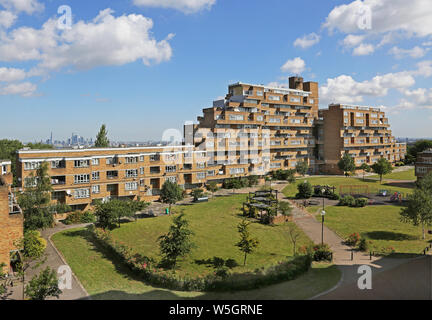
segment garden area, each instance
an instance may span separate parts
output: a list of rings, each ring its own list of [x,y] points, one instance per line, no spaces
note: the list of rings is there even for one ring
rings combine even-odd
[[[249,233],[260,242],[255,250],[247,256],[247,261],[244,265],[244,255],[235,244],[240,240],[238,226],[244,219],[241,210],[242,204],[246,199],[246,194],[227,197],[219,197],[206,203],[175,207],[182,210],[193,234],[191,239],[195,246],[188,255],[178,261],[174,271],[177,277],[200,277],[213,276],[224,265],[230,274],[242,280],[252,278],[258,273],[265,273],[274,266],[284,264],[291,268],[297,262],[289,262],[294,260],[294,248],[289,234],[292,229],[298,233],[297,252],[302,247],[311,245],[311,241],[292,223],[286,223],[279,225],[265,225],[253,220],[249,222]],[[183,292],[155,289],[151,287],[121,261],[118,256],[94,239],[90,231],[86,229],[78,229],[53,235],[53,240],[83,284],[92,295],[112,291],[139,293],[139,299],[146,298],[145,292],[158,292],[162,295],[172,295],[173,298],[198,296],[202,299],[204,294],[193,292]],[[143,219],[136,222],[125,223],[110,232],[111,237],[117,242],[133,251],[131,254],[141,254],[158,262],[161,258],[158,241],[159,237],[167,233],[173,221],[172,215],[163,217]],[[293,280],[271,285],[283,287],[295,281],[310,281],[323,273],[329,274],[329,278],[317,282],[317,287],[305,289],[302,293],[280,293],[287,298],[292,294],[316,294],[323,288],[334,285],[339,280],[339,273],[327,264],[314,264],[312,269]],[[250,294],[260,295],[260,288],[254,294],[252,290],[246,291],[238,291],[238,297],[247,299]],[[267,290],[266,282],[261,284],[263,292]],[[204,295],[219,295],[219,293],[213,292]],[[159,298],[152,294],[148,298]],[[226,298],[221,292],[219,298]],[[85,265],[79,261],[87,261]]]

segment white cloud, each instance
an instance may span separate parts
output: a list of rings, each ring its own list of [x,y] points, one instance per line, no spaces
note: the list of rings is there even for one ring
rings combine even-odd
[[[293,73],[298,74],[302,73],[305,69],[306,67],[305,61],[299,57],[296,57],[295,59],[289,60],[281,67],[281,71],[284,72],[289,72]]]
[[[176,9],[185,13],[194,13],[202,10],[209,9],[216,3],[216,0],[133,0],[133,3],[138,6],[156,7]]]
[[[306,35],[301,38],[296,39],[294,43],[294,46],[303,48],[304,49],[308,48],[316,44],[320,41],[320,36],[315,33],[311,33],[311,34]]]
[[[41,70],[59,70],[65,67],[72,67],[78,69],[88,69],[100,66],[117,66],[141,60],[147,65],[170,60],[172,54],[172,50],[168,42],[174,35],[169,35],[166,39],[159,42],[152,37],[151,31],[154,21],[141,15],[132,14],[114,17],[110,8],[100,12],[98,16],[88,23],[81,21],[73,25],[71,29],[61,32],[57,27],[57,22],[54,18],[49,20],[39,29],[24,27],[18,28],[5,35],[0,35],[0,61],[24,61],[35,60],[40,62],[32,72],[37,74]]]
[[[360,45],[364,39],[366,37],[363,35],[354,35],[350,34],[345,37],[343,41],[343,45],[348,48],[354,47]]]
[[[363,43],[361,44],[353,50],[353,55],[356,56],[361,56],[368,55],[372,54],[375,50],[374,46],[371,44],[365,44]]]
[[[7,68],[1,67],[0,70],[0,82],[11,82],[20,81],[26,78],[26,73],[25,71],[21,69],[11,68]]]
[[[418,69],[411,72],[412,75],[417,76],[429,77],[432,76],[432,60],[427,60],[417,63],[417,67]]]
[[[7,9],[8,10],[19,13],[24,12],[30,15],[36,12],[40,12],[44,10],[44,5],[36,0],[0,0],[0,5]]]
[[[392,109],[396,111],[415,109],[432,109],[432,88],[427,89],[423,88],[418,88],[413,90],[400,90],[404,95],[400,102],[397,106]]]
[[[402,49],[395,46],[389,50],[389,54],[393,55],[397,59],[404,59],[402,58],[407,57],[416,58],[414,59],[422,58],[426,54],[427,50],[418,46],[415,47],[411,49]]]
[[[16,84],[14,83],[6,85],[7,86],[0,87],[0,95],[19,95],[25,97],[30,97],[34,95],[38,87],[34,84],[29,82],[23,82],[25,83],[20,83]]]
[[[4,28],[8,29],[9,28],[15,23],[17,19],[17,15],[16,15],[11,12],[3,10],[4,11],[0,11],[0,28]]]
[[[371,14],[371,27],[370,32],[377,33],[385,33],[397,31],[408,32],[420,37],[432,35],[432,7],[429,0],[412,0],[408,1],[404,0],[356,0],[348,4],[337,6],[332,10],[326,19],[324,25],[330,32],[338,30],[344,33],[354,33],[368,30],[362,27],[362,22],[369,10]]]
[[[383,75],[379,75],[370,80],[359,82],[355,81],[351,76],[344,75],[331,79],[327,79],[326,83],[320,87],[320,99],[322,104],[337,103],[359,103],[363,101],[365,96],[378,97],[387,96],[389,89],[407,89],[415,84],[415,80],[413,76],[407,72],[400,72],[398,73],[390,73]]]

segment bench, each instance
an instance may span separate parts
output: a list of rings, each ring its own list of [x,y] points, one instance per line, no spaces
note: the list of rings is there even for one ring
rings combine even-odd
[[[208,202],[209,200],[209,198],[207,197],[200,197],[202,198],[197,198],[194,202],[198,203],[203,202]]]

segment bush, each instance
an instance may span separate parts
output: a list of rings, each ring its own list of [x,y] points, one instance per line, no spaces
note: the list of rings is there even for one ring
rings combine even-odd
[[[296,194],[296,198],[301,199],[308,199],[312,197],[313,193],[313,188],[310,182],[306,181],[306,182],[301,183],[297,186],[298,190],[298,193]]]
[[[130,269],[149,284],[173,290],[190,291],[219,291],[250,290],[277,283],[292,280],[309,270],[312,262],[311,254],[298,256],[291,260],[282,261],[272,266],[264,268],[258,269],[245,275],[241,274],[233,274],[227,268],[238,265],[234,260],[225,262],[225,266],[220,266],[215,273],[204,276],[192,277],[179,275],[177,271],[160,269],[154,260],[140,254],[134,254],[132,249],[114,240],[110,232],[102,229],[96,228],[92,225],[88,230],[97,242],[115,255]]]
[[[291,216],[292,214],[292,209],[291,205],[287,202],[282,201],[280,202],[279,203],[279,208],[278,208],[280,213],[285,216]]]
[[[313,260],[318,262],[321,261],[326,261],[331,262],[333,257],[333,254],[328,244],[318,244],[320,245],[315,245],[313,248]]]
[[[191,193],[191,194],[193,197],[194,201],[197,201],[198,199],[203,197],[204,195],[204,190],[197,188],[198,189],[193,189]]]
[[[249,185],[249,180],[246,178],[232,178],[224,180],[223,184],[223,188],[226,189],[239,189],[250,186]]]
[[[58,204],[53,207],[53,211],[59,214],[65,213],[72,212],[72,208],[68,205],[63,203],[59,203],[61,204]]]
[[[338,194],[334,193],[330,193],[328,196],[328,199],[333,200],[340,200],[340,196]]]
[[[349,236],[345,242],[346,244],[353,247],[357,245],[360,240],[360,237],[359,233],[354,233],[350,235]]]
[[[366,238],[361,238],[359,242],[358,249],[361,251],[366,252],[370,251],[370,242],[365,239]]]
[[[338,205],[341,206],[353,206],[355,202],[355,198],[349,195],[348,195],[341,198]]]
[[[368,203],[368,199],[366,198],[360,198],[356,199],[353,205],[353,207],[365,207]]]
[[[78,224],[85,223],[92,223],[96,221],[95,215],[92,212],[88,211],[85,212],[81,211],[77,211],[70,213],[67,218],[63,221],[66,225]]]
[[[211,192],[215,192],[219,190],[219,188],[217,184],[217,182],[213,181],[209,182],[209,183],[206,188]]]

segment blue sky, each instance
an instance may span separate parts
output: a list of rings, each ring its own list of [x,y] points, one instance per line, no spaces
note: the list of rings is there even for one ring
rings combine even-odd
[[[1,138],[16,138],[26,141],[46,139],[52,130],[55,139],[66,139],[74,132],[87,137],[94,137],[102,123],[107,123],[110,138],[114,140],[133,140],[160,139],[164,130],[174,128],[181,130],[185,121],[195,121],[203,108],[211,106],[213,100],[226,94],[228,84],[239,81],[259,84],[286,85],[288,76],[299,73],[307,80],[319,81],[322,108],[332,102],[386,107],[395,136],[431,137],[432,107],[431,79],[432,75],[432,3],[424,0],[403,1],[399,0],[316,1],[304,2],[282,0],[250,1],[211,0],[179,0],[75,1],[0,0],[0,110],[2,115]],[[73,17],[71,29],[58,29],[58,8],[63,5],[70,6]],[[394,10],[391,16],[388,10],[390,1]]]

